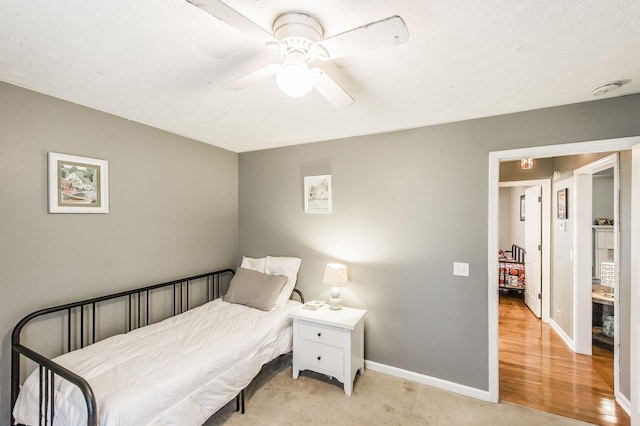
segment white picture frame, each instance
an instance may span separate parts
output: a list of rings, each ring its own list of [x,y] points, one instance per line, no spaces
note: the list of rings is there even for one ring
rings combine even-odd
[[[108,161],[99,159],[49,152],[48,157],[48,183],[49,213],[109,213],[108,180]]]
[[[318,176],[310,176],[304,177],[304,209],[305,213],[332,213],[332,175],[320,175]]]

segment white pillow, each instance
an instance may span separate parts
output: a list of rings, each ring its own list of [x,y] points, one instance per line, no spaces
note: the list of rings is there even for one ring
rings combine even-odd
[[[275,305],[281,307],[285,306],[292,293],[297,281],[297,276],[301,263],[301,259],[294,257],[275,257],[267,256],[265,268],[264,272],[268,274],[283,275],[287,277],[287,281],[276,300]]]
[[[266,257],[260,258],[252,258],[243,256],[242,262],[240,267],[243,268],[265,273]]]

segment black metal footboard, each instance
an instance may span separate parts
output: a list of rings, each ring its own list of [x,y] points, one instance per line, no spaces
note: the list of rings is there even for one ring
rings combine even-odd
[[[67,328],[60,333],[67,339],[62,344],[61,351],[58,355],[78,349],[118,333],[103,332],[99,330],[99,307],[106,305],[122,306],[125,332],[177,315],[219,297],[235,272],[231,268],[217,271],[95,298],[36,311],[26,316],[17,324],[12,333],[11,364],[11,403],[12,411],[17,399],[22,376],[26,375],[27,361],[34,363],[39,370],[39,413],[40,425],[52,425],[55,414],[53,401],[56,376],[68,381],[78,387],[82,393],[87,407],[87,426],[97,426],[97,405],[92,389],[85,379],[56,363],[36,350],[21,343],[21,332],[33,320],[53,317],[64,322]],[[157,294],[161,306],[167,300],[169,305],[160,309],[154,297]],[[11,414],[11,424],[15,423]]]

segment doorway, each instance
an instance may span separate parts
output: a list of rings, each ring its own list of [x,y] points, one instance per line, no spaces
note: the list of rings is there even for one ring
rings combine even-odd
[[[620,419],[625,425],[629,418],[615,403],[614,389],[613,352],[603,353],[596,348],[593,359],[589,350],[588,358],[578,358],[584,364],[582,370],[576,363],[572,347],[570,322],[566,338],[559,338],[553,330],[561,327],[553,321],[555,327],[543,326],[534,317],[540,317],[539,310],[530,302],[539,294],[529,277],[535,274],[527,274],[526,293],[530,300],[514,299],[513,294],[502,291],[500,299],[500,375],[501,399],[516,403],[527,401],[524,405],[591,422],[602,423],[609,419]],[[540,186],[513,186],[519,183],[511,183],[512,188],[504,188],[505,182],[500,182],[500,205],[505,209],[503,198],[521,200],[519,216],[517,202],[510,201],[511,213],[508,217],[511,224],[501,223],[505,215],[501,210],[500,240],[503,247],[505,239],[502,234],[506,226],[514,243],[525,245],[527,257],[539,253],[535,238],[524,238],[525,228],[535,235],[540,233],[540,217],[530,213],[540,208],[535,206],[540,194]],[[580,162],[584,165],[584,157],[570,156],[557,159],[560,168],[568,178],[559,180],[557,172],[554,193],[561,188],[577,199],[588,200],[590,205],[588,210],[571,201],[564,205],[562,219],[576,219],[576,210],[588,211],[589,224],[585,238],[590,240],[593,222],[591,195],[573,183],[574,178],[571,163]],[[554,219],[552,231],[562,234],[561,238],[570,245],[573,232],[577,232],[572,222]],[[582,409],[577,409],[557,393],[559,388],[572,388],[574,379],[580,375],[580,388],[573,388],[573,401]],[[618,159],[616,154],[597,161],[597,169],[591,164],[577,169],[577,176],[592,170],[597,173],[607,165],[606,159]],[[571,257],[553,257],[564,264],[563,270],[571,270],[574,262]],[[529,172],[514,173],[512,168],[520,166],[507,163],[507,178],[513,178]],[[547,159],[548,168],[541,164],[539,174],[551,173],[551,159]],[[579,320],[591,327],[591,317],[578,314]],[[535,261],[525,267],[527,272],[539,270]],[[609,203],[613,212],[614,193],[612,184]],[[605,213],[607,223],[618,215]],[[546,202],[544,210],[551,210],[551,203]],[[589,295],[591,294],[591,274],[588,281]],[[593,395],[590,389],[598,389],[598,396]],[[548,399],[553,392],[555,402],[551,403]],[[577,311],[566,309],[569,317]],[[591,298],[586,307],[591,314]],[[567,290],[571,291],[571,281],[567,281]],[[566,331],[567,325],[559,321]],[[555,355],[548,357],[543,356],[551,353]],[[591,258],[588,265],[591,272]],[[551,297],[547,291],[545,298]]]
[[[489,211],[488,280],[489,336],[489,397],[491,401],[497,402],[499,398],[498,314],[498,272],[495,266],[495,254],[498,250],[498,193],[500,161],[516,160],[527,157],[546,157],[626,150],[640,144],[640,137],[625,138],[549,146],[528,148],[490,153],[489,166]],[[631,382],[634,389],[638,387],[638,367],[634,358],[638,348],[632,347],[637,340],[632,331],[631,366]],[[638,157],[640,151],[637,147],[634,151],[633,170],[634,176],[638,175],[637,168],[640,164]],[[637,329],[638,317],[631,308],[631,325],[633,330]],[[638,228],[637,219],[630,218],[633,235],[638,235]],[[632,283],[638,281],[637,265],[632,265]],[[631,253],[637,253],[639,249],[638,245],[632,240],[631,245]],[[632,193],[632,202],[635,207],[639,204],[637,193]],[[637,408],[637,401],[632,405]],[[636,304],[635,298],[631,304]],[[625,409],[629,412],[635,410]],[[632,293],[634,289],[632,284]]]
[[[605,311],[609,310],[608,297],[599,295],[606,293],[600,289],[608,286],[612,290],[606,294],[614,294],[611,314],[619,311],[620,294],[619,283],[620,256],[619,241],[619,154],[613,154],[574,170],[576,190],[575,204],[576,208],[575,223],[576,231],[574,237],[575,242],[574,317],[574,342],[576,352],[591,355],[594,341],[594,324],[603,325],[593,319],[593,300],[601,301]],[[598,218],[593,218],[594,204],[594,177],[607,170],[611,170],[613,185],[611,197],[608,203],[612,204],[611,218],[600,218],[608,221],[604,226],[609,232],[604,233],[603,228],[595,223]],[[609,335],[613,341],[611,345],[614,353],[614,387],[616,396],[619,391],[618,369],[619,365],[618,335],[615,330],[620,330],[619,315],[612,315]],[[601,276],[603,263],[611,268],[605,274],[605,286],[601,286],[602,280]],[[599,240],[601,240],[604,252],[598,253]]]
[[[540,220],[535,221],[540,227],[539,231],[541,244],[539,252],[540,256],[539,263],[539,275],[540,284],[539,293],[541,294],[539,308],[536,316],[540,318],[545,322],[549,322],[550,318],[550,299],[548,296],[550,293],[551,272],[550,265],[551,259],[550,255],[551,251],[550,226],[551,220],[551,179],[533,179],[531,180],[523,180],[499,182],[499,187],[501,190],[508,189],[522,188],[523,196],[525,188],[539,188],[540,192],[541,202],[539,207],[540,211]],[[508,238],[501,241],[500,250],[509,247],[513,243],[521,243],[520,245],[525,246],[527,239],[525,234],[526,230],[523,226],[520,237],[510,235]],[[499,213],[499,217],[504,221],[506,217]],[[524,222],[526,225],[527,219],[526,214],[524,214]],[[536,298],[539,296],[531,294],[529,297]],[[529,197],[529,202],[532,202],[534,197]],[[534,209],[530,205],[529,210]],[[524,207],[525,213],[528,209]],[[524,200],[526,204],[526,195]],[[525,253],[525,261],[527,257]],[[527,270],[525,267],[525,274]]]

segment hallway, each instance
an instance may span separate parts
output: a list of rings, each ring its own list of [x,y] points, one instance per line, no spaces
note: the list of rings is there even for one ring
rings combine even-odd
[[[499,356],[500,400],[507,401],[568,417],[600,425],[630,425],[629,417],[620,406],[615,403],[613,392],[613,352],[594,347],[592,357],[572,352],[550,326],[535,317],[525,305],[522,298],[501,295],[499,310]]]

